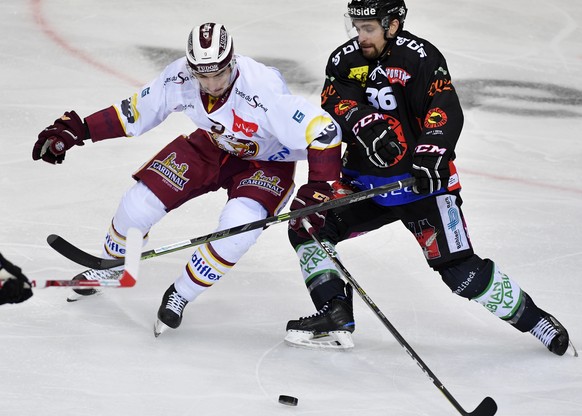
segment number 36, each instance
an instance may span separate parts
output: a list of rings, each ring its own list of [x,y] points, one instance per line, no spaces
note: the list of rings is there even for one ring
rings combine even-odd
[[[367,88],[366,91],[368,98],[369,103],[377,109],[388,110],[392,110],[397,107],[396,98],[392,93],[392,89],[389,85],[379,90],[372,88]]]

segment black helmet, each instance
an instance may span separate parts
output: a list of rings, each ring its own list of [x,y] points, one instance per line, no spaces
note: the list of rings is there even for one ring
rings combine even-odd
[[[360,19],[378,19],[385,30],[388,30],[389,26],[391,20],[396,19],[399,21],[400,30],[402,29],[407,13],[407,9],[404,0],[349,0],[348,5],[348,11],[345,17],[349,17],[351,20]]]

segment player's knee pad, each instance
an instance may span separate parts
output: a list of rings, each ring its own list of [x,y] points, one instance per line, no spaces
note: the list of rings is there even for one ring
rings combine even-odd
[[[520,287],[506,275],[500,272],[492,260],[482,259],[475,255],[468,258],[445,269],[439,270],[443,280],[455,294],[477,302],[484,306],[491,312],[497,316],[512,323],[521,313],[521,307],[525,302],[525,296]]]
[[[165,216],[166,212],[166,208],[157,196],[145,185],[141,182],[137,182],[124,194],[113,219],[112,223],[115,230],[125,237],[129,228],[137,228],[141,231],[143,235],[147,235],[151,227]]]
[[[258,202],[252,199],[244,197],[240,197],[229,200],[223,209],[221,213],[217,230],[221,230],[256,221],[266,218],[268,213],[266,209]],[[211,244],[214,250],[223,258],[229,262],[236,263],[248,250],[256,241],[262,232],[261,228],[231,236],[227,238],[214,241]]]
[[[121,258],[125,257],[126,236],[129,228],[138,228],[144,236],[144,246],[148,238],[148,233],[152,225],[159,221],[166,213],[164,206],[158,198],[142,183],[138,182],[125,193],[121,200],[106,236],[102,254],[106,257],[117,258]]]

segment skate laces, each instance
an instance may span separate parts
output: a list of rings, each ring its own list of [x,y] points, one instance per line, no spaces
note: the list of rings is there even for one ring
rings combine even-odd
[[[322,308],[315,313],[309,316],[299,318],[300,321],[303,320],[314,318],[325,314],[329,311],[330,305],[329,303],[326,303]]]
[[[558,333],[558,331],[552,323],[552,322],[545,317],[538,322],[534,328],[528,331],[537,338],[547,347],[549,347],[551,342]]]
[[[88,280],[115,280],[119,278],[123,272],[123,270],[106,269],[102,270],[91,269],[83,273],[83,276]]]
[[[165,307],[178,315],[181,315],[182,311],[188,302],[186,299],[181,296],[175,291],[170,294],[166,303]]]

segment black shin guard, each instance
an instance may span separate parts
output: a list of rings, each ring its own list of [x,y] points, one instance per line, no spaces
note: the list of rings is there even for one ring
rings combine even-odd
[[[438,271],[441,276],[443,281],[455,294],[468,299],[473,299],[485,291],[490,282],[493,269],[493,262],[488,259],[483,260],[475,254]]]
[[[327,272],[316,276],[307,283],[307,287],[310,293],[311,298],[317,310],[321,309],[327,302],[334,298],[339,297],[346,296],[345,291],[345,284],[338,274],[331,272]]]

